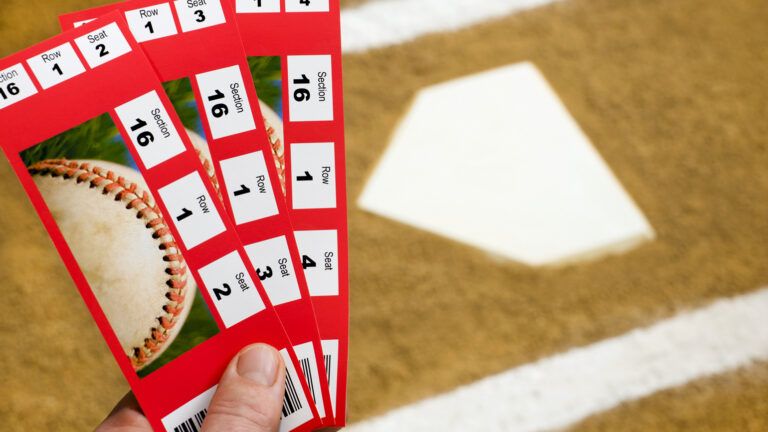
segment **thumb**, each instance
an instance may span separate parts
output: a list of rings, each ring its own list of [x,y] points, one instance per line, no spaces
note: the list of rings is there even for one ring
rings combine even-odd
[[[265,344],[256,344],[245,348],[232,360],[222,377],[208,410],[202,432],[227,432],[232,431],[275,432],[279,426],[284,394],[285,368],[283,361],[277,350]]]

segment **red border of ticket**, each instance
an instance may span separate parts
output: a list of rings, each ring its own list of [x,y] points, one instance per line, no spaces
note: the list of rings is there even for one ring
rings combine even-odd
[[[202,17],[206,17],[213,25],[204,20],[200,23],[193,23],[201,27],[185,31],[181,24],[178,8],[187,9],[186,3],[174,3],[167,0],[140,0],[123,3],[118,3],[62,15],[59,19],[65,29],[74,27],[78,23],[89,21],[112,11],[119,11],[125,14],[130,28],[134,29],[134,36],[149,38],[140,44],[163,81],[170,81],[182,78],[190,78],[206,132],[206,136],[228,214],[234,215],[233,202],[240,199],[232,194],[239,184],[229,186],[222,172],[222,162],[261,152],[260,158],[271,154],[271,147],[264,127],[255,89],[231,5],[214,0],[208,0],[205,5],[192,8]],[[280,237],[285,237],[301,295],[299,299],[284,303],[271,299],[294,347],[312,342],[316,375],[323,399],[318,411],[325,413],[324,424],[333,425],[334,419],[318,329],[302,266],[302,260],[288,215],[288,211],[277,172],[269,156],[267,163],[272,192],[276,199],[278,213],[273,216],[240,224],[233,220],[241,240],[247,245]],[[211,132],[211,123],[218,120],[205,111],[197,75],[238,65],[245,90],[245,96],[254,114],[256,127],[251,130],[215,139]],[[172,16],[166,16],[165,28],[174,27],[170,34],[161,37],[148,34],[146,24],[152,22],[156,28],[161,26],[160,16],[153,13],[160,6],[165,6]],[[252,261],[257,270],[269,264]],[[212,20],[223,12],[223,23]],[[141,20],[137,12],[146,12],[148,18]],[[268,295],[270,279],[263,279]],[[297,356],[303,358],[297,347]]]
[[[280,12],[261,13],[250,11],[246,12],[242,6],[247,0],[227,0],[236,7],[237,19],[247,56],[279,55],[283,60],[283,95],[284,99],[287,178],[294,178],[297,174],[292,171],[291,148],[296,143],[333,142],[335,151],[337,202],[335,208],[313,209],[297,209],[293,207],[293,190],[291,182],[287,182],[287,198],[291,220],[296,230],[334,230],[338,232],[339,246],[339,284],[338,295],[328,296],[312,296],[321,338],[325,340],[338,340],[338,377],[337,381],[336,424],[342,427],[346,420],[346,410],[349,308],[348,241],[343,94],[340,19],[340,5],[338,0],[311,0],[313,11],[317,4],[327,5],[326,9],[312,12],[300,11],[304,4],[297,0],[280,0]],[[333,119],[328,121],[290,122],[291,106],[288,81],[295,78],[288,69],[286,60],[290,56],[307,56],[311,55],[327,55],[331,57],[333,102]]]
[[[157,191],[191,174],[199,176],[209,197],[215,197],[215,190],[202,167],[187,135],[180,133],[184,148],[182,152],[151,168],[146,169],[132,139],[118,119],[116,108],[152,92],[156,92],[175,129],[182,132],[183,126],[175,114],[149,61],[130,34],[126,22],[117,14],[111,14],[101,19],[55,37],[0,61],[0,71],[21,64],[35,85],[37,92],[0,110],[0,122],[6,126],[0,129],[0,144],[44,224],[92,315],[155,430],[164,430],[162,419],[186,403],[215,386],[228,361],[244,346],[254,342],[265,342],[285,351],[291,367],[298,371],[300,366],[277,315],[246,256],[245,251],[232,223],[226,218],[224,208],[218,200],[209,200],[221,218],[224,231],[193,247],[185,248],[182,241],[178,244],[199,287],[206,288],[197,270],[235,251],[239,256],[266,308],[226,331],[207,290],[201,289],[221,330],[218,334],[144,378],[139,378],[121,347],[64,238],[21,159],[19,152],[105,113],[110,113],[124,137],[163,214],[171,214]],[[79,60],[85,67],[85,72],[44,90],[27,63],[28,59],[66,43],[75,47]],[[78,37],[101,30],[115,22],[131,48],[129,52],[96,67],[89,67],[85,58],[73,42]],[[312,418],[293,430],[311,430],[321,425],[314,406],[310,404]],[[184,240],[174,222],[168,224],[176,239]],[[308,393],[307,383],[299,376],[304,398]]]

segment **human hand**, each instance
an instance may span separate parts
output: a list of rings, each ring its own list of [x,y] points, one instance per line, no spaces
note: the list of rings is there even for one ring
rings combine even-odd
[[[285,368],[282,358],[274,348],[263,344],[255,344],[245,348],[231,361],[223,375],[208,410],[201,432],[274,432],[278,430],[284,394]],[[95,432],[153,432],[150,423],[142,412],[133,394],[128,393],[98,428]]]

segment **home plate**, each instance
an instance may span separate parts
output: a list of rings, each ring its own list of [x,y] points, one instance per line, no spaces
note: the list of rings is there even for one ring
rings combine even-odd
[[[368,211],[531,265],[548,265],[594,258],[612,253],[620,253],[654,237],[653,229],[538,70],[532,63],[520,63],[421,89],[359,198],[359,206]]]

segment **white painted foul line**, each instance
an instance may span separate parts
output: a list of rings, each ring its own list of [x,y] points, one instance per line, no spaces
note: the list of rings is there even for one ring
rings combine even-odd
[[[342,33],[342,50],[348,53],[360,52],[403,43],[424,35],[437,32],[456,30],[519,11],[551,3],[556,0],[373,0],[360,6],[343,10],[341,15]]]
[[[768,288],[750,294],[718,301],[707,307],[680,314],[651,326],[522,366],[430,399],[397,409],[382,416],[350,426],[349,432],[374,432],[439,430],[444,431],[540,431],[565,427],[589,416],[615,407],[621,403],[647,396],[662,390],[682,385],[695,379],[745,366],[754,361],[768,359],[768,328],[765,323],[768,312]]]

